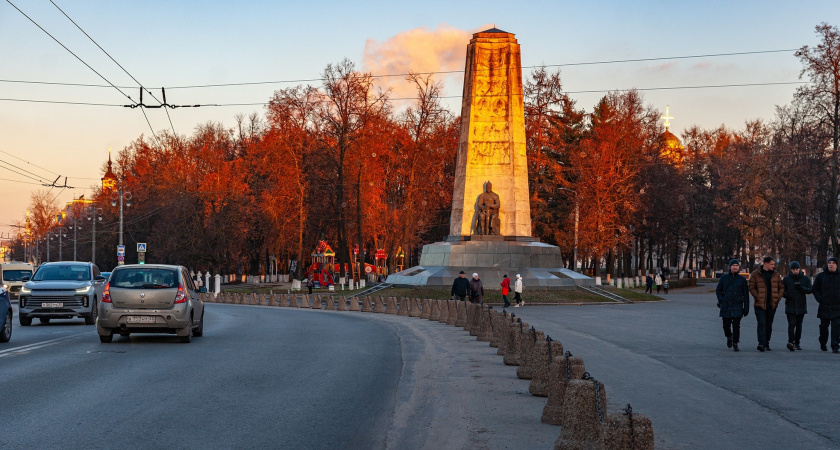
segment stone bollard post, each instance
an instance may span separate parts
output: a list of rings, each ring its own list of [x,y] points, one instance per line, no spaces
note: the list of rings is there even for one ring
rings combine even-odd
[[[319,311],[322,307],[321,300],[321,295],[319,294],[313,294],[315,295],[308,296],[308,300],[311,300],[311,309],[319,309]]]
[[[393,315],[397,315],[398,313],[396,302],[396,298],[394,297],[388,297],[386,307],[385,314]]]
[[[353,296],[349,298],[350,303],[349,306],[349,311],[354,311],[359,312],[360,310],[359,299],[357,296]]]
[[[555,443],[554,449],[581,448],[594,447],[600,437],[600,426],[606,417],[607,405],[607,397],[603,383],[592,378],[589,374],[585,373],[582,380],[569,380],[565,393],[561,425],[561,434]]]
[[[385,313],[386,311],[385,302],[385,298],[381,296],[379,296],[375,301],[373,311],[375,313]]]
[[[327,296],[325,300],[326,302],[325,310],[330,310],[334,311],[336,310],[335,305],[335,301],[334,296],[330,295],[328,296]]]
[[[474,311],[474,304],[467,300],[464,302],[465,306],[465,315],[466,319],[464,325],[464,330],[469,332],[472,328],[473,324],[473,320],[475,316]]]
[[[609,413],[601,425],[598,447],[604,450],[654,450],[654,435],[651,421],[647,417],[634,413],[629,403],[622,413]]]
[[[516,320],[515,314],[510,314],[509,317],[505,311],[500,322],[498,333],[499,336],[498,341],[498,346],[497,355],[504,356],[508,351],[508,342],[510,338],[510,334],[512,329],[511,325],[514,325]]]
[[[289,307],[297,308],[301,307],[298,302],[298,295],[294,294],[290,294],[288,295],[289,299]]]
[[[272,291],[270,294],[268,301],[268,306],[280,306],[277,301],[277,295]]]
[[[465,327],[466,323],[466,308],[467,302],[459,300],[454,300],[456,308],[456,320],[454,324],[457,327]]]
[[[494,310],[492,315],[493,323],[493,330],[491,337],[490,346],[494,348],[499,348],[502,337],[506,330],[508,317],[507,312],[503,309],[501,313],[497,312]]]
[[[555,356],[553,361],[549,368],[548,398],[542,414],[541,422],[554,425],[561,425],[565,392],[569,381],[579,379],[581,379],[585,371],[583,360],[567,351],[564,356]]]
[[[477,335],[477,340],[483,342],[490,342],[493,334],[493,328],[492,315],[493,311],[492,306],[488,306],[484,307],[480,307],[478,316],[479,326],[479,331]]]
[[[520,342],[520,364],[517,370],[517,376],[521,379],[532,379],[533,377],[534,361],[536,357],[535,348],[538,342],[544,341],[545,337],[543,332],[535,330],[533,326],[532,326],[529,332],[524,335]]]
[[[405,297],[401,297],[400,299],[398,313],[399,316],[409,316],[410,308],[410,300]]]
[[[347,311],[347,298],[343,296],[339,296],[337,299],[337,305],[336,310],[339,311]]]
[[[478,336],[481,331],[481,326],[482,320],[484,316],[484,308],[479,304],[473,304],[473,308],[471,308],[470,315],[468,321],[470,323],[470,327],[469,331],[471,336]]]
[[[430,318],[431,314],[431,310],[432,308],[430,299],[426,298],[428,299],[423,299],[419,302],[422,304],[422,310],[420,315],[419,318],[428,320]]]
[[[431,321],[440,321],[441,314],[440,307],[440,300],[434,299],[429,300],[430,304],[430,314],[428,318]]]
[[[217,296],[220,294],[221,290],[221,275],[218,274],[214,276],[214,292]]]
[[[448,311],[448,300],[437,300],[437,305],[438,315],[437,322],[445,324],[449,314]]]
[[[444,321],[442,316],[442,321],[447,325],[455,325],[457,318],[457,305],[455,300],[444,300],[446,307],[445,306],[446,317]]]
[[[362,302],[362,307],[361,312],[373,312],[373,310],[371,306],[371,297],[369,296],[364,296]]]
[[[420,317],[421,314],[420,303],[418,298],[412,298],[410,302],[409,318],[410,317],[416,317],[414,318]]]
[[[526,331],[528,326],[527,323],[521,321],[521,318],[517,318],[516,321],[509,325],[509,334],[507,348],[503,361],[505,365],[519,366],[521,359],[521,341],[528,338]]]
[[[536,351],[534,361],[533,375],[529,387],[529,391],[532,395],[540,397],[548,397],[549,375],[550,366],[555,356],[563,354],[563,347],[561,342],[553,340],[548,336],[543,343],[538,343],[539,348],[535,348]]]

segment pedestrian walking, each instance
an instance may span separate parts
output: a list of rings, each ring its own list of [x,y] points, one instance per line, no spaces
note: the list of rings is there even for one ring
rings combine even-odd
[[[742,317],[746,317],[749,312],[749,289],[747,281],[739,273],[739,262],[736,258],[729,262],[730,270],[721,276],[716,289],[717,305],[720,309],[719,315],[722,319],[724,332],[727,342],[727,346],[737,352],[740,339],[740,324]]]
[[[663,283],[664,294],[666,294],[667,296],[669,289],[669,283],[668,279],[665,279]]]
[[[470,283],[467,279],[464,271],[460,271],[459,276],[454,280],[451,291],[451,297],[453,298],[457,297],[459,300],[464,301],[469,291]]]
[[[777,307],[784,293],[784,285],[781,275],[775,271],[775,261],[772,257],[767,256],[760,267],[750,274],[749,285],[749,290],[754,300],[754,310],[757,322],[757,337],[758,341],[757,350],[761,352],[771,351],[769,344],[771,338],[773,322]]]
[[[660,273],[657,273],[654,282],[656,286],[657,292],[659,295],[662,284],[662,277]]]
[[[510,280],[507,274],[505,274],[501,283],[502,293],[503,298],[504,302],[504,308],[510,307],[510,302],[509,304],[508,296],[510,288]]]
[[[827,270],[821,273],[817,276],[813,285],[813,294],[819,304],[818,317],[820,319],[819,332],[819,337],[820,347],[822,351],[827,351],[827,345],[829,334],[829,325],[831,333],[831,346],[833,353],[840,353],[840,272],[838,272],[838,261],[836,257],[831,257],[828,259]]]
[[[800,343],[802,332],[802,327],[804,316],[807,312],[807,294],[812,293],[812,285],[810,277],[804,275],[801,271],[800,264],[796,261],[790,262],[790,273],[783,279],[785,304],[785,311],[788,323],[788,338],[787,347],[790,351],[801,350]]]
[[[513,307],[519,307],[524,306],[525,302],[521,298],[521,294],[523,289],[523,285],[521,275],[517,273],[516,278],[514,285],[514,294],[515,292],[514,300],[516,301],[516,305]]]
[[[314,279],[311,277],[310,277],[307,282],[308,294],[312,294],[313,289],[314,285]]]
[[[484,295],[483,284],[479,277],[477,273],[473,273],[472,279],[469,281],[470,295],[470,299],[471,303],[477,303],[483,306],[483,297]]]
[[[653,277],[649,274],[647,274],[645,282],[646,284],[646,288],[645,293],[649,293],[652,294],[653,290],[653,286],[654,282]]]

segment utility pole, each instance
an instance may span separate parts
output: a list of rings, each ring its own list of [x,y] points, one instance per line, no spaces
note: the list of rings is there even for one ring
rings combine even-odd
[[[130,207],[131,193],[124,191],[121,184],[118,191],[111,194],[112,199],[111,206],[117,206],[117,201],[119,204],[119,240],[118,245],[123,247],[124,243],[123,238],[124,216],[124,207]],[[125,261],[118,261],[118,265],[123,265]]]
[[[94,265],[96,262],[96,223],[102,220],[102,216],[103,210],[94,206],[91,206],[86,209],[87,215],[87,220],[92,221],[92,242],[91,261]]]

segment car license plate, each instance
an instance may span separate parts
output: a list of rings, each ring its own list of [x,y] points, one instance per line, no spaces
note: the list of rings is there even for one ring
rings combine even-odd
[[[138,323],[142,324],[147,323],[155,323],[155,317],[151,316],[128,316],[127,319],[127,323]]]
[[[44,308],[63,308],[63,303],[58,303],[52,302],[54,303],[42,303],[41,307]]]

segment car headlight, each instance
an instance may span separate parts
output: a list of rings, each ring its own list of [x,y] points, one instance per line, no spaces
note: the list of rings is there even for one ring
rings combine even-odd
[[[31,293],[31,289],[30,289],[25,286],[22,286],[20,292],[22,294],[27,294]]]
[[[85,286],[87,287],[78,288],[76,289],[76,293],[78,293],[82,294],[90,292],[90,291],[92,288],[92,286]]]

